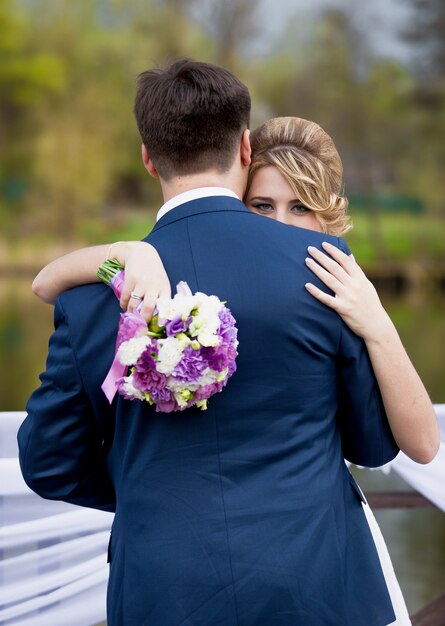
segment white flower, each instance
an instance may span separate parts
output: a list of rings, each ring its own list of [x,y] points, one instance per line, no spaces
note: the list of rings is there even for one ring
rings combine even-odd
[[[185,388],[179,392],[175,392],[174,395],[176,402],[178,403],[179,407],[185,407],[193,395],[192,391],[187,387],[188,388]]]
[[[196,337],[200,344],[207,347],[212,346],[217,346],[220,342],[220,337],[216,334],[220,325],[220,321],[217,313],[210,308],[208,310],[206,306],[202,306],[199,310],[198,314],[194,317],[190,325],[189,330],[191,336]]]
[[[185,319],[189,316],[190,312],[195,306],[195,301],[193,296],[174,295],[174,298],[159,298],[157,301],[158,319],[160,324],[164,324],[166,320],[172,320],[178,317]]]
[[[201,292],[197,292],[194,296],[196,302],[196,306],[199,308],[200,312],[204,310],[208,316],[218,316],[219,311],[224,307],[224,305],[217,296],[213,295],[209,296]]]
[[[217,380],[220,373],[208,367],[204,371],[202,375],[199,380],[199,385],[202,386],[206,386],[212,384]]]
[[[122,343],[118,351],[118,357],[121,363],[128,366],[135,364],[152,340],[146,336],[141,337],[136,337]]]
[[[133,376],[131,375],[124,378],[125,383],[122,384],[120,394],[123,390],[127,396],[135,398],[139,400],[144,400],[145,398],[144,394],[134,386],[133,381]]]
[[[197,338],[201,345],[207,347],[213,347],[219,345],[221,338],[214,332],[210,330],[205,330],[198,333]]]
[[[181,281],[177,284],[176,288],[177,294],[184,296],[192,296],[192,294],[191,290],[186,281]]]
[[[159,340],[158,345],[160,345],[157,360],[157,370],[161,373],[168,375],[172,373],[174,369],[181,359],[183,352],[183,342],[179,341],[174,337],[168,337],[165,339]]]
[[[177,391],[178,393],[186,389],[195,392],[200,386],[200,382],[192,383],[185,381],[180,381],[176,380],[173,376],[169,376],[166,383],[166,387],[171,391],[176,393]]]

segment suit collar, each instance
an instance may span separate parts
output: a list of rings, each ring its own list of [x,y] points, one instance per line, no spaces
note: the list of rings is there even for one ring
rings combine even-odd
[[[188,190],[181,193],[173,197],[169,200],[165,202],[163,206],[159,210],[157,216],[157,221],[168,212],[174,208],[190,201],[205,197],[218,196],[228,196],[239,199],[237,195],[230,189],[223,187],[201,187]]]
[[[237,198],[226,195],[220,196],[212,196],[202,197],[186,202],[175,207],[170,210],[157,221],[152,231],[153,232],[167,225],[179,220],[198,214],[209,213],[223,211],[249,212],[246,206]]]

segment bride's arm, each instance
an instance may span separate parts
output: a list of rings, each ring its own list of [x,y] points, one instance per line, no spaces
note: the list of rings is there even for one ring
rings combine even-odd
[[[438,450],[440,440],[437,422],[433,407],[425,387],[406,353],[396,329],[382,305],[374,287],[354,259],[326,241],[323,246],[332,258],[312,246],[308,250],[312,257],[306,260],[308,267],[334,292],[335,296],[327,294],[308,282],[306,289],[317,299],[338,312],[348,326],[365,341],[382,397],[393,435],[400,449],[413,460],[419,463],[428,463],[434,458]]]
[[[60,293],[75,286],[99,281],[96,274],[99,267],[106,258],[114,258],[125,267],[125,278],[124,287],[120,303],[123,310],[132,310],[139,304],[139,300],[130,297],[132,292],[143,298],[142,315],[147,319],[151,318],[157,298],[161,296],[171,297],[170,284],[161,260],[155,248],[146,242],[138,241],[131,242],[117,242],[110,245],[103,245],[76,250],[53,261],[41,270],[34,280],[32,287],[35,294],[46,303],[53,304]]]

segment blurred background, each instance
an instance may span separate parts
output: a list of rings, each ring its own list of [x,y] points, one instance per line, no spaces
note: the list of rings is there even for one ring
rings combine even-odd
[[[441,0],[374,0],[373,4],[342,0],[91,0],[1,0],[0,13],[0,410],[22,410],[43,366],[52,325],[52,308],[39,302],[30,289],[32,278],[46,262],[75,247],[130,238],[141,239],[149,232],[161,200],[157,184],[148,177],[140,161],[140,143],[132,113],[136,76],[143,70],[183,55],[227,66],[249,86],[253,100],[252,127],[275,115],[295,115],[317,121],[334,139],[344,162],[346,192],[355,229],[346,237],[356,257],[375,284],[434,403],[445,403],[445,36],[445,3]],[[378,517],[411,613],[445,591],[445,521],[437,509],[378,511]],[[408,488],[396,476],[359,471],[359,480],[366,490]]]

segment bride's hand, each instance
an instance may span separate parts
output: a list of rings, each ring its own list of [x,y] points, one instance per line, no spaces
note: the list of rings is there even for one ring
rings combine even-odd
[[[148,321],[152,318],[157,299],[161,297],[171,297],[171,289],[169,280],[161,260],[155,248],[151,245],[142,241],[134,241],[130,242],[118,242],[113,245],[113,255],[125,268],[125,277],[123,290],[120,302],[121,308],[131,312],[141,304],[141,315]]]
[[[318,300],[336,311],[353,332],[367,341],[377,337],[383,328],[389,321],[388,316],[381,303],[375,288],[355,260],[353,256],[349,256],[336,247],[324,241],[322,247],[330,256],[325,254],[317,248],[310,246],[308,251],[312,258],[306,258],[306,264],[323,283],[334,292],[334,296],[327,294],[311,283],[305,285],[308,292]]]

